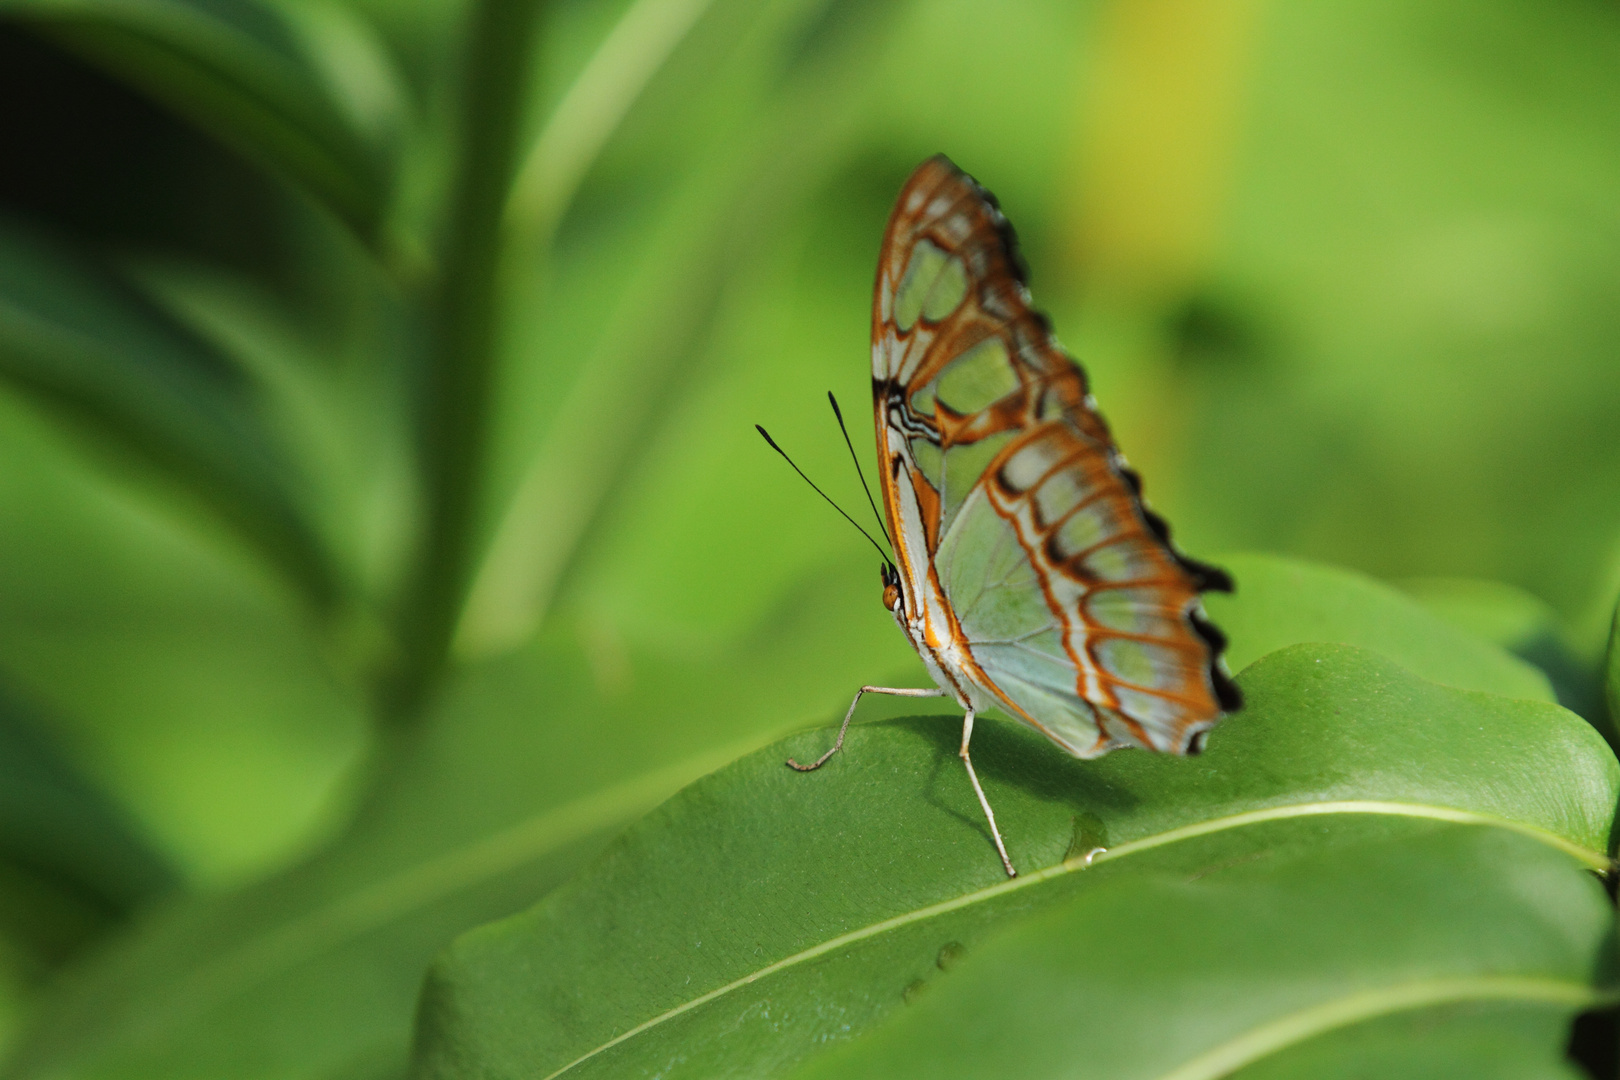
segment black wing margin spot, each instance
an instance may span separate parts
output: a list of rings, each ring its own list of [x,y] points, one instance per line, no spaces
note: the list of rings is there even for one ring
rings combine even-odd
[[[1003,251],[1014,277],[1020,285],[1027,288],[1029,281],[1029,267],[1022,254],[1015,229],[1001,209],[999,199],[975,178],[956,165],[946,154],[935,154],[934,159],[940,162],[964,181],[966,185],[988,208],[991,221],[999,237]]]

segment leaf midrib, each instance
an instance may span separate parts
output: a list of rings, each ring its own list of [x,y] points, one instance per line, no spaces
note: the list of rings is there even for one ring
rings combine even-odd
[[[1160,1074],[1155,1080],[1217,1080],[1272,1054],[1337,1029],[1398,1012],[1461,1002],[1514,1001],[1589,1008],[1620,1001],[1620,994],[1599,992],[1582,983],[1546,977],[1510,976],[1475,976],[1418,980],[1356,991],[1306,1007],[1259,1025]]]
[[[731,982],[671,1008],[589,1050],[542,1079],[554,1080],[594,1057],[664,1023],[762,979],[865,940],[1056,879],[1079,870],[1204,835],[1271,821],[1330,814],[1380,814],[1504,828],[1536,839],[1579,860],[1594,870],[1607,870],[1612,863],[1606,856],[1545,829],[1489,814],[1423,804],[1373,800],[1338,800],[1277,806],[1202,821],[1068,859],[1014,879],[885,919],[824,941],[758,969]],[[1177,1072],[1174,1080],[1190,1080],[1207,1074],[1190,1073],[1184,1078]]]

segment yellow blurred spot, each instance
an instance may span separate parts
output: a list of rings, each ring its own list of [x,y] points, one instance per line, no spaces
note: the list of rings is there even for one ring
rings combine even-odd
[[[1246,69],[1262,0],[1111,0],[1100,13],[1092,74],[1080,112],[1082,160],[1075,236],[1076,258],[1088,285],[1136,299],[1156,298],[1183,288],[1205,267],[1217,238],[1239,135]]]

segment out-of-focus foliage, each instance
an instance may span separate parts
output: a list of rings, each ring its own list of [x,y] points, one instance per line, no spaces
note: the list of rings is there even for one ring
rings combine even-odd
[[[388,1076],[406,1068],[414,998],[433,954],[462,930],[528,907],[662,797],[751,748],[834,715],[857,684],[924,678],[880,605],[871,551],[756,442],[757,420],[853,509],[860,496],[821,397],[837,391],[862,438],[872,261],[891,198],[910,167],[941,149],[997,192],[1024,240],[1036,297],[1086,367],[1121,443],[1189,551],[1270,549],[1399,580],[1435,619],[1373,583],[1313,566],[1234,560],[1268,595],[1229,610],[1241,661],[1311,637],[1380,649],[1425,678],[1557,699],[1604,725],[1600,656],[1620,575],[1620,364],[1620,13],[1606,3],[1051,0],[565,0],[0,0],[0,620],[0,1038],[15,1076]]]

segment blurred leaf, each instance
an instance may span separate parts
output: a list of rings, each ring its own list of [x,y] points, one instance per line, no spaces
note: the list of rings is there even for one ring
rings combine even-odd
[[[1620,606],[1616,606],[1604,664],[1604,693],[1609,716],[1620,718]]]
[[[0,531],[6,552],[0,563],[0,679],[32,708],[37,727],[62,758],[138,823],[138,830],[192,885],[236,883],[285,862],[341,816],[349,800],[342,783],[363,753],[368,735],[356,688],[311,631],[310,610],[278,575],[229,536],[196,500],[167,498],[157,485],[129,486],[127,474],[99,467],[14,394],[0,396]]]
[[[643,90],[711,5],[714,0],[635,0],[624,10],[550,112],[540,133],[535,137],[515,175],[506,213],[506,228],[514,234],[510,242],[517,250],[519,259],[534,258],[548,247],[556,227],[582,180]]]
[[[146,465],[198,495],[244,542],[298,583],[312,601],[323,606],[336,600],[338,585],[321,541],[312,533],[294,493],[297,482],[257,410],[253,388],[230,359],[173,320],[113,274],[19,229],[0,228],[0,377],[28,399],[70,422],[102,449]]]
[[[25,976],[17,970],[18,964],[4,944],[0,942],[0,1055],[8,1053],[27,1014],[25,1000],[28,995],[24,986]]]
[[[384,139],[389,125],[377,118],[392,106],[382,100],[398,96],[397,80],[352,17],[311,15],[289,22],[278,9],[249,0],[3,0],[0,14],[25,22],[135,86],[237,150],[277,170],[321,200],[365,237],[372,238],[387,205],[389,144]]]
[[[1548,679],[1560,703],[1594,723],[1614,747],[1618,743],[1603,698],[1601,675],[1596,665],[1572,642],[1570,633],[1552,607],[1531,594],[1505,583],[1462,578],[1412,578],[1398,582],[1398,586],[1443,620],[1536,666]]]
[[[297,499],[349,589],[347,617],[373,617],[396,586],[415,533],[416,494],[412,489],[413,450],[409,428],[411,389],[400,376],[404,358],[390,354],[389,347],[414,329],[401,305],[374,273],[361,272],[349,261],[324,270],[336,280],[327,291],[343,290],[344,319],[335,328],[310,327],[293,305],[253,284],[210,267],[165,262],[139,265],[132,270],[140,288],[237,366],[253,389],[255,412],[286,457],[286,473],[297,478]],[[353,664],[363,671],[365,657]]]
[[[0,690],[0,1049],[8,1046],[23,996],[137,906],[173,889],[178,883],[174,869],[136,834],[120,809],[73,771],[45,743],[16,695]]]
[[[329,98],[342,110],[354,131],[360,133],[372,149],[385,152],[394,146],[411,122],[409,92],[376,28],[349,5],[326,0],[286,0],[271,7],[287,21],[302,48],[302,56],[321,77]]]
[[[0,982],[9,981],[34,992],[64,963],[116,924],[116,913],[107,909],[102,899],[77,887],[75,883],[34,866],[0,858],[0,968],[9,969],[0,974]]]
[[[758,241],[780,235],[850,140],[864,79],[883,40],[875,31],[892,6],[875,4],[850,18],[866,33],[831,34],[784,71],[779,56],[828,4],[826,0],[793,0],[769,6],[726,4],[712,8],[708,34],[691,46],[681,68],[659,74],[674,84],[661,99],[648,94],[647,110],[662,112],[678,101],[697,111],[717,97],[732,103],[714,123],[719,130],[679,152],[694,159],[680,172],[661,162],[656,175],[664,208],[655,223],[634,225],[633,254],[603,244],[612,263],[578,274],[561,256],[551,280],[515,281],[513,339],[530,342],[550,363],[514,372],[506,422],[517,467],[503,510],[463,616],[457,649],[467,656],[493,655],[521,643],[539,627],[583,552],[585,540],[626,494],[625,477],[645,462],[690,385],[729,294],[747,286],[751,271],[776,245]],[[520,191],[510,224],[515,255],[524,256],[539,242],[558,207],[531,208]],[[591,270],[615,283],[618,291],[587,306],[567,295],[544,295],[533,306],[521,303],[525,290],[577,288],[576,280],[592,281]],[[638,157],[657,149],[668,130],[627,133]],[[734,49],[721,66],[702,64],[703,53]],[[548,326],[536,326],[530,309],[554,314]],[[543,156],[531,182],[547,183]],[[572,312],[593,312],[582,324],[569,317]],[[533,196],[543,201],[564,197],[555,191]],[[639,127],[650,122],[632,111]]]
[[[1173,520],[1204,549],[1263,547],[1351,565],[1385,577],[1440,573],[1503,580],[1528,589],[1571,618],[1585,609],[1620,526],[1620,443],[1609,434],[1620,382],[1612,345],[1620,336],[1614,285],[1620,274],[1620,10],[1610,4],[1527,5],[1513,0],[1363,0],[1335,5],[1266,5],[1244,80],[1245,109],[1221,184],[1220,245],[1196,300],[1221,313],[1230,346],[1203,350],[1184,367],[1148,354],[1132,365],[1155,373],[1155,422],[1126,451],[1150,439],[1171,470],[1147,472],[1150,493],[1174,482]],[[1164,52],[1153,75],[1172,86],[1182,74]]]
[[[1548,604],[1523,590],[1501,582],[1451,577],[1406,578],[1394,584],[1443,620],[1506,651],[1513,652],[1544,635],[1558,633],[1559,617]]]
[[[1396,589],[1354,571],[1271,555],[1243,554],[1217,559],[1236,581],[1237,594],[1206,594],[1203,601],[1211,617],[1231,641],[1226,654],[1230,666],[1238,671],[1270,651],[1299,642],[1338,642],[1376,650],[1426,679],[1463,688],[1544,701],[1556,700],[1546,678],[1535,668],[1442,621]]]
[[[0,690],[0,858],[27,865],[67,881],[110,914],[120,913],[173,888],[178,883],[174,870],[136,834],[115,804],[71,770],[45,743],[14,694]]]
[[[1571,1015],[1620,994],[1601,960],[1612,936],[1612,917],[1600,887],[1566,857],[1527,838],[1493,830],[1438,826],[1387,842],[1329,844],[1327,850],[1259,851],[1257,861],[1208,865],[1189,874],[1129,877],[1102,885],[983,943],[891,1025],[796,1074],[807,1077],[957,1077],[1192,1078],[1280,1076],[1581,1077],[1564,1055]]]
[[[1137,867],[1170,865],[1187,870],[1258,859],[1280,842],[1309,848],[1336,834],[1405,837],[1412,821],[1489,824],[1536,839],[1565,870],[1606,866],[1620,765],[1589,725],[1555,706],[1453,689],[1426,682],[1372,653],[1346,646],[1304,645],[1274,654],[1242,674],[1248,707],[1213,732],[1206,753],[1194,759],[1121,752],[1090,763],[1071,760],[1020,727],[987,723],[976,742],[976,760],[1022,878],[1004,880],[956,754],[957,721],[918,719],[855,727],[843,755],[814,777],[783,769],[782,758],[825,746],[831,732],[805,733],[737,763],[687,789],[624,835],[595,866],[532,911],[463,937],[432,974],[423,1009],[422,1075],[757,1075],[781,1070],[828,1041],[859,1033],[900,1007],[905,986],[934,964],[944,942],[969,950],[995,925]],[[1601,895],[1587,884],[1590,908],[1601,912]]]

